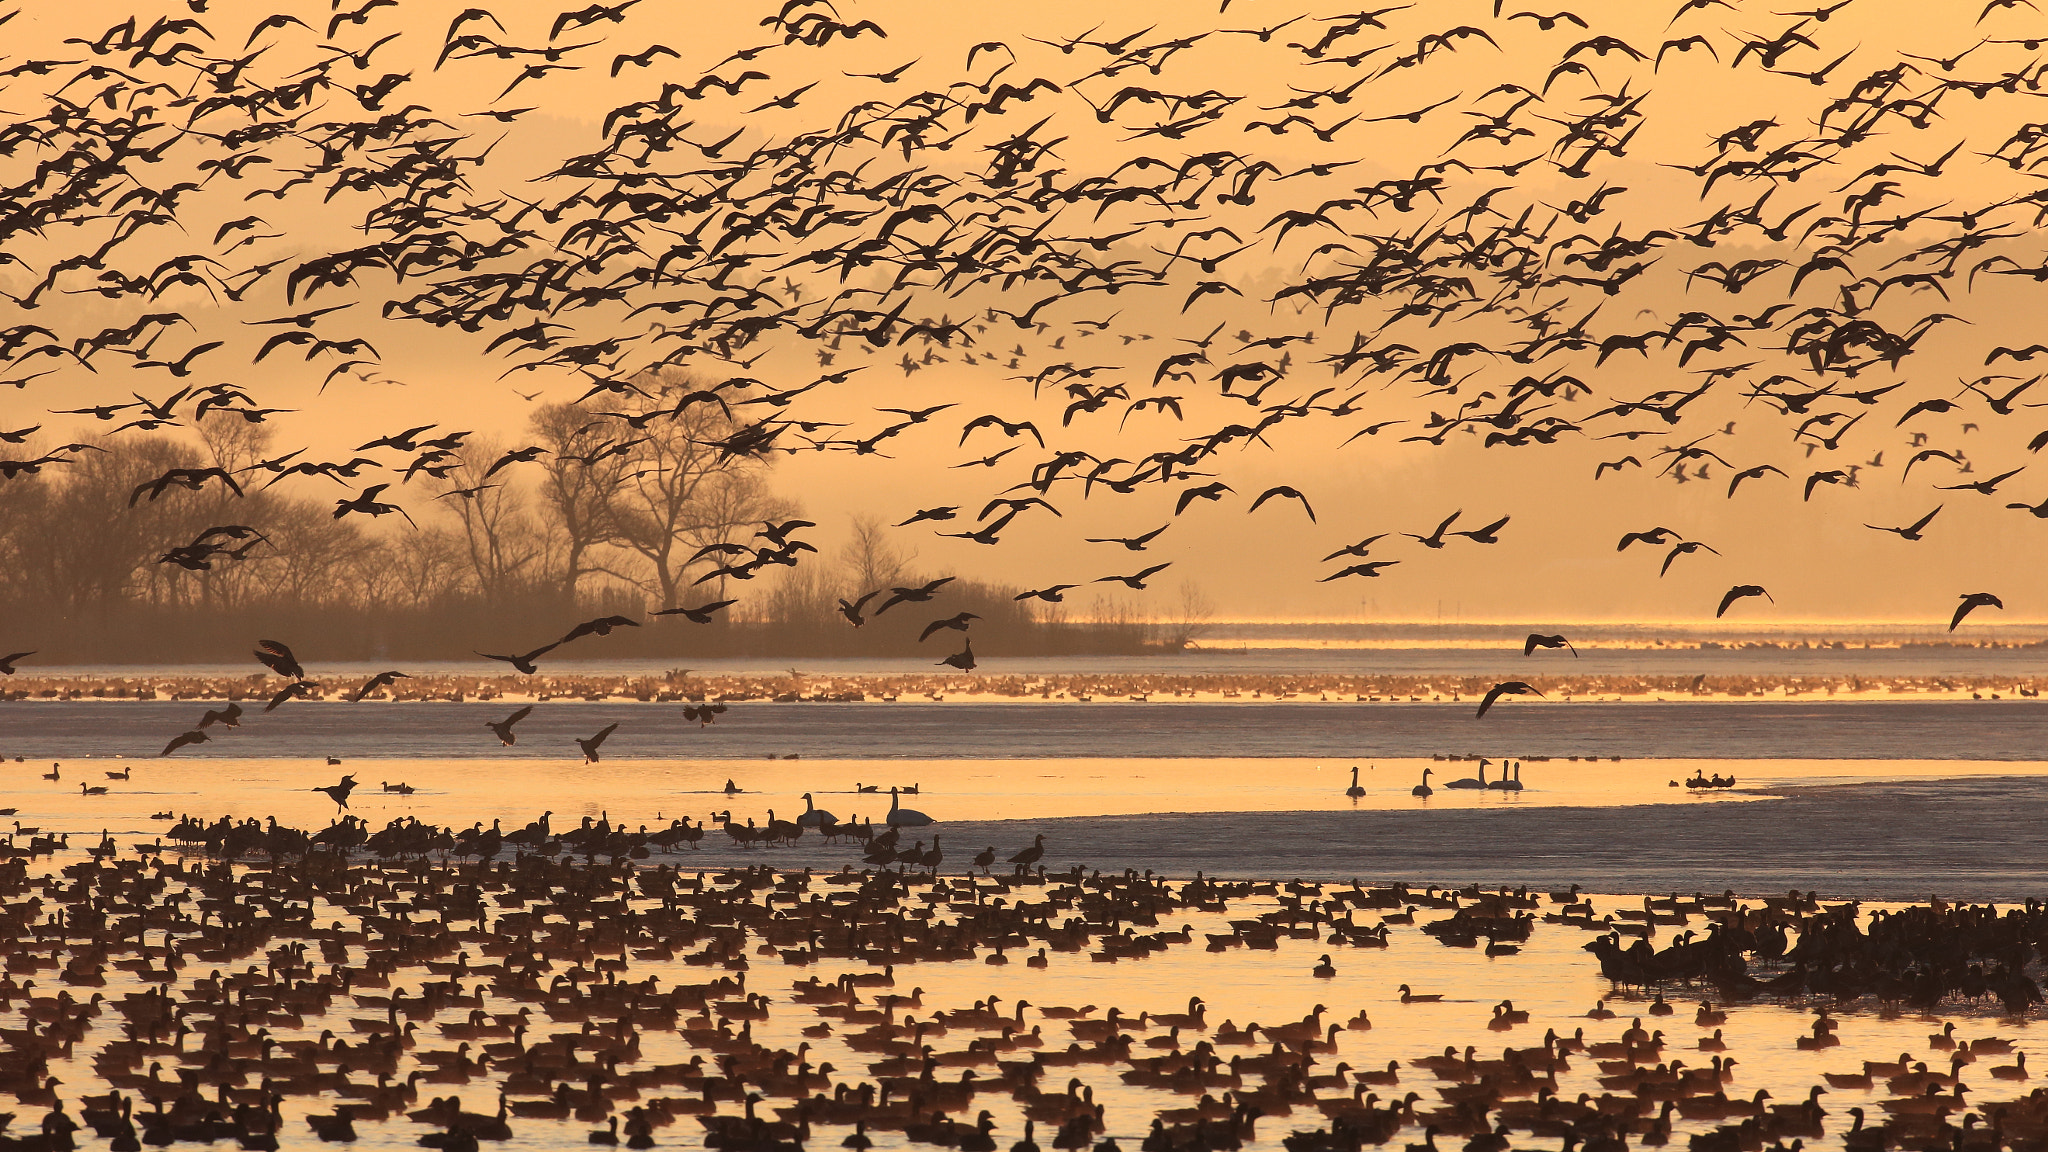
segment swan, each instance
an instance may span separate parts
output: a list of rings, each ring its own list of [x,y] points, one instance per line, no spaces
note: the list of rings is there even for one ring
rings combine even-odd
[[[1432,773],[1432,769],[1425,767],[1423,771],[1422,782],[1411,790],[1411,795],[1425,798],[1431,795],[1434,791],[1428,783],[1428,778]]]
[[[886,818],[886,823],[892,827],[906,826],[911,827],[919,827],[931,825],[936,822],[932,818],[921,812],[900,807],[898,798],[899,788],[893,787],[889,790],[892,798],[891,807]]]
[[[1359,782],[1359,768],[1354,765],[1351,770],[1351,783],[1345,794],[1349,797],[1354,799],[1362,797],[1366,794]]]
[[[1517,792],[1523,790],[1523,784],[1519,777],[1520,769],[1522,765],[1520,761],[1515,761],[1513,767],[1513,774],[1512,779],[1501,781],[1498,786],[1503,790]]]
[[[1485,778],[1486,768],[1490,762],[1483,758],[1479,761],[1478,778],[1464,778],[1446,782],[1442,787],[1449,789],[1483,790],[1488,786]]]
[[[812,793],[805,793],[802,797],[806,803],[806,811],[795,821],[799,828],[813,828],[837,823],[836,815],[814,807]]]

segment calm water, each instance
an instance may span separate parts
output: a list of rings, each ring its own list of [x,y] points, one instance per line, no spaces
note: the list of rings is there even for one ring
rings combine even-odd
[[[1293,673],[1491,676],[1502,679],[1528,675],[1634,675],[1955,676],[2018,677],[2048,675],[2048,647],[1818,649],[1782,648],[1665,649],[1580,647],[1580,656],[1548,651],[1524,657],[1518,642],[1485,647],[1335,648],[1249,648],[1154,656],[984,657],[981,669],[989,674],[1046,676],[1108,674],[1184,676]],[[658,675],[680,665],[700,674],[777,675],[795,668],[807,675],[917,675],[933,672],[938,655],[928,658],[842,658],[774,657],[547,660],[546,671],[566,675]],[[144,675],[240,677],[261,669],[252,662],[229,665],[93,666],[24,665],[24,675]],[[506,671],[502,663],[469,660],[412,662],[402,666],[414,674],[492,675]],[[302,654],[316,675],[371,675],[393,664],[317,661],[317,654]]]
[[[683,717],[683,705],[564,701],[544,703],[516,728],[519,744],[505,749],[483,726],[520,706],[513,703],[291,703],[268,715],[251,706],[242,726],[177,754],[181,758],[580,759],[574,740],[617,722],[601,753],[609,759],[759,760],[771,754],[816,759],[951,760],[1067,758],[1251,757],[1380,759],[1439,755],[1584,756],[1666,759],[2031,760],[2048,744],[2048,700],[1955,702],[1881,701],[1636,704],[1508,702],[1476,721],[1473,703],[1058,703],[736,704],[708,728]],[[0,755],[150,757],[218,702],[53,701],[0,703]]]
[[[1097,1020],[1113,1005],[1127,1013],[1184,1011],[1192,994],[1208,1002],[1209,1032],[1223,1022],[1277,1024],[1300,1020],[1321,1005],[1326,1023],[1366,1015],[1371,1029],[1338,1032],[1338,1050],[1318,1056],[1314,1073],[1400,1064],[1400,1086],[1379,1093],[1419,1092],[1422,1110],[1437,1106],[1438,1079],[1408,1060],[1473,1045],[1483,1060],[1507,1047],[1537,1048],[1546,1029],[1595,1041],[1616,1039],[1634,1016],[1663,1031],[1667,1058],[1704,1066],[1691,1001],[1677,999],[1675,1015],[1650,1018],[1645,1002],[1616,998],[1583,948],[1587,932],[1540,924],[1520,955],[1489,958],[1480,950],[1443,947],[1411,927],[1396,927],[1388,950],[1339,949],[1315,939],[1284,939],[1276,950],[1203,951],[1203,933],[1229,933],[1228,920],[1267,911],[1273,901],[1236,901],[1227,913],[1190,913],[1161,923],[1161,931],[1187,925],[1198,942],[1139,960],[1097,964],[1084,954],[1054,954],[1044,970],[969,960],[898,967],[894,992],[923,997],[918,1019],[995,995],[1006,1013],[1015,1005],[1092,1007]],[[1720,1032],[1740,1066],[1726,1092],[1740,1098],[1766,1088],[1780,1101],[1797,1100],[1822,1072],[1859,1072],[1862,1060],[1895,1060],[1901,1051],[1939,1063],[1926,1038],[1940,1029],[1940,1018],[1841,1012],[1838,1048],[1816,1054],[1796,1050],[1809,1018],[1803,1007],[1758,1004],[1731,1008]],[[834,1064],[840,1081],[869,1080],[872,1056],[849,1048],[838,1033],[804,1038],[798,1030],[821,1019],[790,1000],[790,980],[866,968],[856,962],[799,969],[756,954],[747,985],[773,999],[770,1017],[752,1025],[757,1042],[792,1050],[808,1039],[810,1061]],[[1073,1074],[1105,1108],[1107,1132],[1133,1148],[1159,1110],[1192,1106],[1196,1099],[1121,1083],[1121,1065],[1047,1069],[1045,1085],[1055,1091]],[[513,1119],[509,1150],[584,1147],[588,1123]],[[91,1054],[117,1031],[103,1020],[70,1060],[51,1061],[68,1094],[96,1091]],[[357,1124],[361,1146],[408,1149],[426,1128],[399,1118]],[[1276,1149],[1290,1130],[1325,1124],[1313,1106],[1261,1119],[1253,1149]],[[992,1111],[1000,1148],[1023,1136],[1023,1116],[1000,1088],[981,1092],[973,1107]],[[667,984],[698,983],[729,972],[635,959],[620,979],[660,975]],[[697,1052],[674,1032],[644,1031],[641,1066],[685,1061]],[[283,1104],[288,1146],[312,1143],[302,1115],[332,1110],[334,1097],[295,1097]],[[2028,1086],[1994,1081],[1983,1069],[2010,1057],[1989,1057],[1968,1076],[1977,1107],[2023,1096]],[[1597,1061],[1580,1056],[1558,1077],[1563,1098],[1599,1092]],[[1876,1107],[1878,1092],[1842,1091],[1823,1098],[1831,1133],[1846,1129],[1848,1106]],[[421,1095],[458,1092],[470,1110],[490,1112],[492,1085],[481,1080],[465,1087],[421,1085]],[[1044,1051],[1061,1051],[1071,1038],[1065,1024],[1026,1008],[1025,1023],[1039,1025]],[[687,1116],[655,1134],[662,1147],[701,1147],[701,1131]],[[1531,1014],[1530,1022],[1505,1032],[1488,1029],[1492,1004],[1505,998]],[[1139,1030],[1138,1056],[1159,1054],[1146,1041],[1193,1046],[1205,1033]],[[1962,1016],[1960,1035],[2013,1034],[2013,1025]],[[957,1029],[930,1040],[939,1053],[961,1052],[979,1033]],[[130,973],[110,969],[105,995],[116,1000],[141,988]],[[308,1018],[303,1028],[272,1027],[279,1040],[309,1039],[335,1019]],[[1397,988],[1404,982],[1444,1000],[1403,1006]],[[418,1052],[454,1049],[422,1020]],[[391,976],[394,989],[432,978],[420,968],[402,967]],[[538,1017],[532,1042],[577,1028]],[[1336,977],[1310,978],[1317,956],[1335,951]],[[1641,906],[1627,895],[1592,898],[1601,911]],[[835,1147],[844,1129],[818,1127],[813,1146]],[[1674,1147],[1710,1124],[1678,1120]],[[876,1132],[877,1147],[913,1147],[900,1133]],[[1584,1015],[1603,998],[1620,1018],[1596,1021]],[[356,1010],[343,999],[335,1005],[340,1015],[379,1016],[380,1009]],[[1518,1134],[1517,1145],[1550,1147],[1553,1142]],[[443,1010],[433,1022],[461,1021],[463,1010]],[[1261,1047],[1220,1049],[1223,1054],[1256,1055]],[[1322,1097],[1347,1096],[1346,1089],[1324,1089]],[[323,906],[321,920],[346,914]],[[1421,1137],[1410,1128],[1396,1142]]]

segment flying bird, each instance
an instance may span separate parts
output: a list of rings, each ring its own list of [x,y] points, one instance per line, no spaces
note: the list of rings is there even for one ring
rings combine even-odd
[[[397,678],[409,678],[408,674],[393,670],[380,673],[367,680],[349,699],[351,703],[359,702],[371,692],[384,687],[391,687]]]
[[[1504,695],[1532,695],[1543,697],[1542,693],[1525,682],[1504,682],[1493,685],[1485,695],[1478,707],[1475,718],[1483,718],[1491,707]]]
[[[1972,611],[1980,607],[1993,607],[2001,610],[2005,607],[1999,597],[1991,593],[1979,592],[1960,596],[1961,601],[1952,618],[1948,631],[1952,633]]]
[[[349,808],[348,797],[357,784],[355,778],[351,775],[346,775],[335,785],[315,788],[311,790],[326,795],[337,804],[338,810]]]
[[[534,705],[525,705],[501,721],[485,722],[484,726],[491,730],[501,741],[504,746],[512,746],[516,744],[516,736],[512,727],[532,713]]]
[[[967,631],[971,620],[982,619],[976,614],[964,611],[952,617],[932,621],[923,629],[919,637],[920,644],[937,631],[946,630]]]
[[[1304,495],[1292,486],[1280,485],[1269,489],[1259,495],[1248,508],[1248,514],[1256,512],[1261,505],[1271,498],[1282,497],[1299,501],[1313,524],[1317,521],[1314,510]]]
[[[303,679],[306,674],[289,647],[275,640],[261,640],[253,654],[257,660],[279,674],[295,680]]]
[[[1123,576],[1113,575],[1100,578],[1092,582],[1120,582],[1134,590],[1143,591],[1146,587],[1146,580],[1157,573],[1172,565],[1170,561],[1149,567],[1133,575]]]
[[[183,733],[171,739],[159,755],[163,757],[167,757],[181,748],[210,741],[209,734],[204,731],[195,729]]]
[[[562,642],[558,641],[521,655],[500,655],[476,652],[480,656],[509,663],[518,671],[531,676],[537,672],[537,667],[534,662],[541,656],[555,649]]]
[[[1941,510],[1944,506],[1937,507],[1909,526],[1901,527],[1884,527],[1866,523],[1865,527],[1884,532],[1895,533],[1905,540],[1916,541],[1923,539],[1922,531]]]
[[[557,643],[562,644],[590,635],[607,636],[617,627],[641,627],[640,622],[621,615],[614,615],[583,622],[575,626]]]
[[[1575,658],[1579,655],[1564,635],[1547,635],[1530,633],[1525,640],[1524,653],[1525,657],[1530,656],[1537,647],[1549,649],[1563,647],[1571,651]]]
[[[649,615],[658,616],[681,615],[693,623],[708,624],[712,622],[712,614],[737,602],[731,599],[711,602],[694,607],[681,606],[673,608],[654,611]]]
[[[587,763],[596,763],[600,761],[599,749],[608,736],[620,726],[616,721],[589,738],[577,738],[576,742],[581,749]]]
[[[1715,615],[1717,619],[1722,617],[1731,605],[1739,599],[1761,595],[1774,603],[1774,599],[1763,587],[1754,585],[1739,585],[1731,588],[1721,600]]]

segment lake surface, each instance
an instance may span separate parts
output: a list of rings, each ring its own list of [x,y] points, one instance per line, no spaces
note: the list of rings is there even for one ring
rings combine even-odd
[[[999,760],[1053,758],[1412,758],[1447,754],[1521,757],[1620,756],[1630,759],[2033,760],[2048,746],[2048,700],[1567,704],[1508,700],[1477,721],[1472,702],[1384,704],[1131,702],[736,704],[707,727],[685,717],[683,704],[559,701],[540,704],[516,729],[518,744],[507,749],[483,726],[519,708],[518,703],[293,702],[265,715],[250,705],[240,729],[214,729],[211,742],[178,751],[179,758],[582,759],[574,742],[618,722],[600,753],[608,759],[760,760],[771,754],[816,759]],[[0,755],[56,757],[151,757],[219,702],[24,701],[0,704]]]
[[[1333,648],[1222,648],[1169,655],[1125,656],[983,656],[981,670],[995,675],[1148,675],[1171,676],[1310,674],[1489,676],[1502,679],[1531,675],[1753,675],[1907,677],[1942,676],[2028,677],[2048,675],[2048,646],[1987,648],[1930,646],[1875,648],[1728,647],[1713,649],[1580,646],[1578,658],[1565,651],[1542,651],[1525,658],[1518,642],[1492,646]],[[780,675],[795,669],[808,676],[914,675],[932,672],[941,653],[928,657],[771,657],[603,659],[549,658],[543,670],[564,676],[659,675],[679,666],[703,675]],[[239,677],[260,669],[253,661],[239,664],[150,665],[23,665],[22,674],[38,676],[184,676]],[[505,664],[480,660],[410,662],[327,662],[302,652],[315,676],[367,676],[396,666],[414,674],[491,675],[505,672]]]

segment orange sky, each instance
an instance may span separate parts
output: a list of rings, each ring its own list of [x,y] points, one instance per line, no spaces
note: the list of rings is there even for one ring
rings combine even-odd
[[[1604,185],[1623,190],[1582,229],[1595,237],[1678,230],[1762,195],[1766,184],[1701,181],[1668,166],[1713,156],[1710,137],[1758,118],[1781,124],[1766,147],[1799,139],[1828,102],[1905,54],[1958,53],[1979,40],[2040,34],[2038,14],[1858,0],[1804,31],[1820,49],[1797,48],[1779,64],[1802,71],[1852,53],[1824,85],[1730,65],[1744,36],[1771,36],[1799,22],[1746,3],[1670,17],[1676,5],[1575,4],[1592,28],[1544,30],[1478,0],[1423,1],[1348,41],[1377,63],[1455,26],[1485,29],[1423,64],[1359,86],[1351,103],[1307,112],[1320,126],[1451,102],[1418,123],[1353,123],[1328,144],[1244,125],[1286,114],[1260,110],[1373,69],[1307,61],[1292,41],[1331,27],[1344,6],[1236,1],[1220,16],[1206,6],[1078,2],[977,8],[971,21],[955,5],[841,2],[845,23],[871,18],[889,32],[830,45],[776,47],[716,73],[769,76],[688,105],[698,143],[742,133],[733,153],[831,124],[861,102],[979,81],[1013,56],[1009,83],[1045,77],[1061,87],[973,124],[947,153],[921,152],[910,164],[970,182],[987,144],[1051,116],[1062,183],[1093,176],[1143,154],[1174,161],[1229,149],[1280,168],[1346,162],[1333,173],[1261,184],[1256,204],[1176,210],[1192,222],[1168,228],[1157,204],[1065,207],[1050,236],[1131,234],[1089,258],[1161,265],[1191,229],[1228,226],[1253,244],[1214,275],[1175,268],[1169,287],[1054,304],[1043,334],[997,323],[975,348],[863,350],[852,340],[824,370],[805,341],[775,336],[747,374],[793,388],[831,369],[868,365],[846,384],[806,396],[801,412],[875,431],[879,407],[959,406],[889,442],[893,459],[807,452],[777,462],[774,486],[822,526],[812,535],[827,554],[858,515],[900,520],[920,506],[973,508],[1029,475],[1035,445],[993,470],[948,467],[1009,444],[990,432],[959,446],[960,424],[983,411],[1036,420],[1052,447],[1133,458],[1256,416],[1209,380],[1237,345],[1222,339],[1197,381],[1153,386],[1154,366],[1218,326],[1256,336],[1316,334],[1294,346],[1292,372],[1265,401],[1299,399],[1327,386],[1363,393],[1359,415],[1293,421],[1202,463],[1236,494],[1172,517],[1182,483],[1144,486],[1129,497],[1051,493],[1064,517],[1023,516],[996,547],[899,532],[921,567],[1031,586],[1071,582],[1171,559],[1176,565],[1137,603],[1169,612],[1181,580],[1196,581],[1225,617],[1434,618],[1441,604],[1468,618],[1550,620],[1706,618],[1730,584],[1761,584],[1777,604],[1744,603],[1741,615],[1922,621],[1943,618],[1964,592],[2006,596],[2010,619],[2048,619],[2048,603],[2032,598],[2048,525],[2004,506],[2048,498],[2048,475],[2029,467],[1994,496],[1932,490],[2035,462],[2025,446],[2048,422],[2019,407],[2001,419],[1974,395],[1955,412],[1893,426],[1914,401],[1957,395],[1987,352],[2037,339],[2040,285],[2019,277],[1890,290],[1869,313],[1895,332],[1940,309],[1964,319],[1936,328],[1898,373],[1868,371],[1846,387],[1904,383],[1831,453],[1793,441],[1796,419],[1743,399],[1746,384],[1801,361],[1758,335],[1678,369],[1677,352],[1557,355],[1532,368],[1481,357],[1457,397],[1420,397],[1414,380],[1336,378],[1311,362],[1382,322],[1386,306],[1369,300],[1326,319],[1266,302],[1281,287],[1345,254],[1312,254],[1334,231],[1299,229],[1278,244],[1256,235],[1278,212],[1356,195],[1448,151],[1514,95],[1481,93],[1502,82],[1541,90],[1551,69],[1574,43],[1602,33],[1649,52],[1667,39],[1707,35],[1722,61],[1671,52],[1657,72],[1616,52],[1579,54],[1598,77],[1562,76],[1515,121],[1545,132],[1597,105],[1594,92],[1643,96],[1644,125],[1625,151],[1576,181],[1540,163],[1513,175],[1451,172],[1443,206],[1340,214],[1356,235],[1438,226],[1490,188],[1509,217],[1533,205],[1532,227]],[[333,43],[355,52],[396,32],[360,73],[345,61],[335,73],[368,84],[388,72],[413,77],[392,101],[422,105],[474,138],[466,153],[497,142],[473,184],[475,202],[562,196],[565,182],[531,183],[565,156],[596,151],[608,109],[690,83],[732,51],[774,43],[771,5],[686,6],[644,0],[623,21],[564,33],[555,45],[602,42],[563,58],[578,68],[523,83],[499,101],[520,63],[476,59],[433,68],[448,22],[467,5],[406,0],[339,29]],[[330,360],[249,359],[267,331],[238,323],[288,313],[281,282],[216,310],[204,293],[181,288],[144,307],[58,294],[33,315],[0,304],[0,321],[45,323],[70,337],[170,306],[198,324],[200,339],[228,341],[198,373],[252,388],[275,416],[278,444],[343,459],[356,443],[415,423],[474,429],[518,441],[528,405],[512,392],[569,400],[582,389],[565,373],[516,373],[475,334],[375,318],[389,276],[366,276],[355,291],[327,291],[313,305],[362,301],[321,324],[328,338],[361,336],[390,382],[317,388]],[[1621,399],[1692,386],[1694,369],[1757,362],[1688,409],[1679,427],[1611,418],[1585,425],[1594,434],[1648,427],[1681,443],[1734,423],[1708,445],[1737,467],[1769,463],[1791,473],[1725,495],[1728,467],[1682,485],[1653,477],[1662,439],[1602,440],[1566,435],[1555,446],[1483,449],[1478,434],[1453,433],[1443,446],[1397,442],[1483,389],[1496,394],[1525,373],[1572,372],[1593,393],[1552,413],[1578,419]],[[1873,216],[2014,196],[2041,186],[1981,155],[2040,112],[2037,96],[1949,92],[1924,132],[1897,121],[1799,183],[1780,182],[1763,216],[1818,204],[1801,223],[1844,212],[1842,190],[1859,171],[1963,144],[1940,176],[1885,176],[1900,192]],[[374,199],[347,193],[323,204],[316,186],[282,199],[248,195],[279,183],[299,153],[215,178],[180,204],[178,230],[162,229],[122,249],[131,273],[182,252],[217,252],[216,229],[252,212],[277,236],[219,258],[234,268],[363,242],[351,229]],[[1789,269],[1738,294],[1695,281],[1684,271],[1714,259],[1791,258],[1804,251],[1748,231],[1710,250],[1679,241],[1623,292],[1546,290],[1525,307],[1562,300],[1567,324],[1598,305],[1601,332],[1643,332],[1690,309],[1728,318],[1797,300],[1791,311],[1833,302],[1851,276],[1820,273],[1789,295]],[[318,27],[268,30],[257,69],[280,75],[325,57],[326,4],[214,0],[202,17],[221,56],[238,55],[255,22],[273,11]],[[83,60],[88,39],[130,12],[183,14],[184,4],[31,4],[10,27],[1,68],[27,59]],[[109,363],[99,374],[75,367],[0,396],[0,423],[68,434],[45,410],[170,390],[175,381]],[[1060,360],[1107,367],[1093,382],[1183,397],[1184,425],[1157,412],[1134,413],[1120,431],[1123,402],[1058,429],[1066,399],[1014,378]],[[1495,547],[1457,541],[1432,553],[1396,535],[1371,557],[1402,562],[1378,579],[1317,584],[1325,553],[1379,532],[1423,534],[1455,509],[1462,529],[1512,515]],[[1153,118],[1141,102],[1100,124],[1082,98],[1101,103],[1125,86],[1241,97],[1218,122],[1181,140],[1130,139]],[[1166,62],[1159,75],[1082,76],[1109,53],[1083,45],[1068,54],[1053,43],[1100,28],[1095,39],[1148,43],[1212,33]],[[1523,333],[1495,317],[1403,324],[1385,336],[1424,353],[1461,339],[1503,346]],[[1986,44],[1950,72],[1927,60],[1907,88],[2023,70],[2039,53],[2017,44]],[[9,245],[34,272],[0,268],[0,289],[21,293],[91,230],[62,228]],[[962,320],[994,305],[1020,311],[1047,293],[923,294],[908,312]],[[1657,578],[1662,552],[1642,547],[1616,554],[1620,533],[1664,524],[1720,553],[1684,557]],[[502,44],[546,45],[555,6],[501,5]],[[621,305],[552,316],[587,340],[646,331]],[[1956,231],[1930,220],[1855,256],[1859,275]],[[886,287],[883,271],[793,273],[810,300],[845,287]],[[1909,432],[1927,433],[1927,446],[1957,451],[1974,467],[1963,477],[1939,459],[1901,480]],[[2042,263],[2029,212],[2019,207],[1990,218],[2022,234],[1991,250]],[[903,153],[860,145],[836,162],[874,178],[905,169]],[[18,114],[76,68],[11,80],[4,104]],[[1175,521],[1144,555],[1081,541]],[[1541,145],[1457,145],[1452,155],[1474,165],[1522,159]],[[1803,502],[1797,481],[1822,468],[1861,466],[1856,488],[1825,487]],[[1247,516],[1251,496],[1278,483],[1307,493],[1318,516],[1273,501]],[[1920,544],[1870,530],[1943,509]],[[610,78],[613,57],[660,43],[677,52]],[[1026,347],[1020,370],[964,362],[960,353]],[[374,118],[334,91],[308,121]],[[1196,280],[1220,280],[1239,295],[1179,306]],[[1593,481],[1594,464],[1634,454],[1651,467]],[[0,166],[10,184],[48,155],[26,147]],[[190,177],[193,150],[144,175],[165,182]],[[457,113],[533,108],[511,126]],[[813,82],[793,109],[747,110]],[[1369,421],[1409,421],[1339,447]],[[844,75],[909,66],[893,84]],[[905,352],[945,357],[906,375]],[[1223,252],[1238,245],[1194,241],[1190,251]],[[81,99],[105,85],[82,82],[66,94]],[[710,378],[743,373],[706,359]]]

